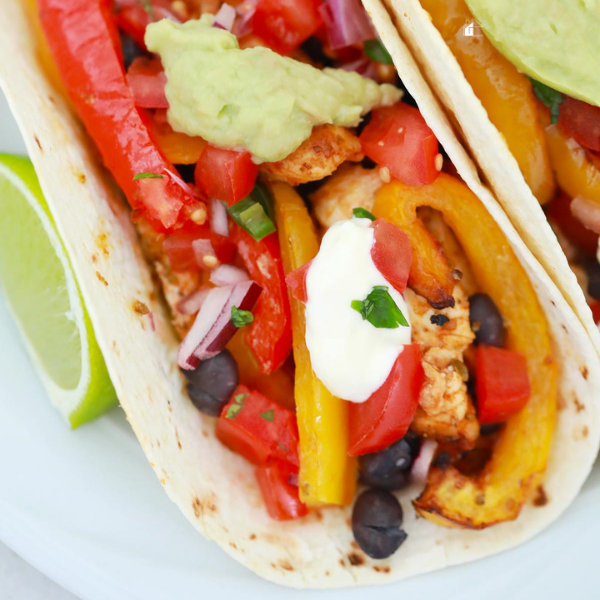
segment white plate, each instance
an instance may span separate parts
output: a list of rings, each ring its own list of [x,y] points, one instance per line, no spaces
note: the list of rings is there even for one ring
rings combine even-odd
[[[162,491],[120,409],[72,433],[51,408],[31,366],[4,302],[0,297],[0,539],[46,575],[85,600],[186,600],[230,598],[242,595],[263,600],[299,597],[301,593],[264,582],[229,558],[222,550],[196,533]],[[376,589],[377,596],[395,598],[433,597],[439,600],[497,600],[564,599],[575,594],[581,598],[598,598],[600,579],[597,574],[600,531],[600,466],[596,466],[581,494],[564,516],[536,539],[515,550],[491,558]],[[3,98],[0,95],[0,151],[23,152],[24,147]],[[311,598],[350,599],[364,598],[368,591],[361,589],[310,593]]]

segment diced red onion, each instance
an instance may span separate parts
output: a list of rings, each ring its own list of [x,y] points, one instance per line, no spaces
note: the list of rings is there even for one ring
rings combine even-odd
[[[219,266],[211,272],[209,281],[215,285],[223,287],[224,286],[233,285],[250,280],[247,272],[242,269],[231,265],[225,264]]]
[[[231,319],[231,311],[234,306],[242,310],[251,310],[259,296],[262,288],[252,281],[247,281],[232,286],[212,288],[206,297],[192,327],[179,347],[178,356],[178,364],[181,368],[190,370],[196,368],[201,361],[211,358],[223,350],[236,331]]]
[[[226,3],[224,3],[220,8],[215,17],[213,24],[213,26],[229,31],[231,31],[236,17],[236,11],[233,7]]]
[[[356,72],[365,77],[370,78],[374,80],[378,80],[378,72],[376,64],[371,60],[365,57],[351,62],[340,65],[343,70]]]
[[[588,229],[599,235],[600,233],[600,205],[593,201],[578,195],[572,201],[570,206],[572,214],[576,218]]]
[[[192,242],[192,246],[196,259],[197,264],[204,269],[212,269],[217,267],[219,263],[213,246],[209,239],[200,238]]]
[[[198,192],[197,192],[180,177],[179,175],[168,169],[164,169],[169,175],[175,184],[177,185],[194,198],[199,200],[203,199]]]
[[[223,202],[217,199],[213,198],[210,201],[210,225],[213,232],[224,237],[228,237],[229,233],[229,228],[227,210]]]
[[[377,37],[369,16],[359,0],[325,0],[319,10],[326,24],[329,46],[333,49],[344,48]]]
[[[413,481],[421,485],[425,485],[431,463],[433,459],[438,446],[438,442],[427,439],[426,438],[422,443],[419,454],[413,464],[411,471],[411,476]]]
[[[239,4],[236,10],[238,17],[234,24],[233,31],[238,38],[252,33],[253,28],[252,25],[252,19],[256,10],[258,0],[245,0],[240,4]]]
[[[190,315],[196,314],[200,310],[205,299],[209,292],[212,288],[204,287],[190,294],[181,300],[177,305],[177,311],[183,314]]]

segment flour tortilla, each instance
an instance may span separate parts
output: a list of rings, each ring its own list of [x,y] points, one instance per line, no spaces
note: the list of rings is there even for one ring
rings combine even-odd
[[[350,509],[327,509],[296,522],[281,523],[269,520],[255,482],[253,466],[221,445],[214,436],[214,421],[198,412],[189,401],[176,362],[177,342],[168,324],[168,316],[159,302],[125,207],[81,127],[65,103],[47,81],[37,61],[31,27],[18,0],[4,0],[4,18],[0,24],[0,82],[20,126],[49,205],[70,256],[115,388],[131,425],[166,492],[200,533],[216,541],[227,553],[266,579],[288,586],[322,588],[385,583],[493,554],[524,542],[557,518],[573,499],[588,474],[596,454],[600,433],[600,418],[597,401],[600,384],[600,366],[585,331],[551,281],[530,254],[490,194],[474,179],[472,164],[459,144],[381,5],[373,0],[366,2],[386,46],[391,51],[404,80],[455,163],[500,224],[535,285],[553,331],[556,355],[561,367],[560,387],[561,407],[544,485],[549,501],[543,506],[526,505],[517,520],[481,531],[444,529],[416,516],[410,502],[420,491],[412,487],[398,494],[405,513],[405,529],[410,536],[394,556],[377,562],[355,549],[349,524]],[[132,308],[136,301],[144,302],[153,313],[154,329],[148,316],[139,316]]]
[[[571,270],[541,207],[525,181],[516,160],[510,151],[504,138],[489,119],[486,111],[465,77],[460,66],[419,0],[385,0],[404,42],[410,49],[428,83],[449,113],[483,173],[483,177],[490,186],[518,233],[561,291],[588,332],[596,349],[600,352],[600,333],[575,275]]]

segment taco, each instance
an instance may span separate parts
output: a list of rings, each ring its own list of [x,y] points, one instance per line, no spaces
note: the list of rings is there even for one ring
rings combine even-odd
[[[600,93],[597,63],[597,42],[598,10],[584,3],[568,2],[489,2],[485,0],[389,0],[388,4],[405,42],[410,48],[434,91],[448,110],[494,192],[520,234],[566,297],[588,330],[597,348],[600,344],[596,323],[600,322],[600,268],[597,257],[600,215],[600,162],[597,154],[600,149]],[[557,236],[562,250],[554,243]]]
[[[49,57],[19,1],[10,0],[5,8],[0,81],[21,128],[57,226],[68,251],[120,402],[162,486],[193,525],[237,560],[267,579],[296,587],[334,587],[387,582],[485,556],[518,545],[548,525],[568,506],[589,472],[599,444],[598,359],[582,325],[484,186],[380,3],[366,2],[373,25],[357,3],[327,4],[329,12],[313,14],[318,30],[327,22],[326,39],[287,11],[287,3],[258,2],[253,15],[253,50],[244,50],[229,29],[247,25],[243,7],[218,6],[180,24],[192,3],[122,3],[112,8],[101,0],[40,0],[38,14],[58,70],[46,74],[40,65]],[[373,80],[334,67],[348,59],[360,61]],[[391,61],[419,108],[403,102]],[[367,51],[349,52],[349,42],[366,44]],[[65,100],[50,79],[65,87],[70,100]],[[318,60],[335,65],[321,71]]]

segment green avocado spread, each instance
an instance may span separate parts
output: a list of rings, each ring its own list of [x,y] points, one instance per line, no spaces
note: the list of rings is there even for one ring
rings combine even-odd
[[[236,37],[226,30],[213,27],[213,15],[203,15],[201,19],[181,24],[165,19],[148,26],[145,37],[148,50],[160,54],[167,78],[166,95],[169,102],[168,121],[176,131],[200,137],[218,146],[233,148],[244,148],[251,152],[256,163],[277,161],[285,158],[310,136],[313,126],[331,124],[352,127],[358,124],[363,116],[377,106],[393,104],[401,98],[402,92],[390,84],[380,85],[355,73],[337,69],[318,69],[261,47],[240,49]]]
[[[466,0],[470,10],[492,43],[521,71],[552,88],[593,104],[600,106],[600,0]]]

